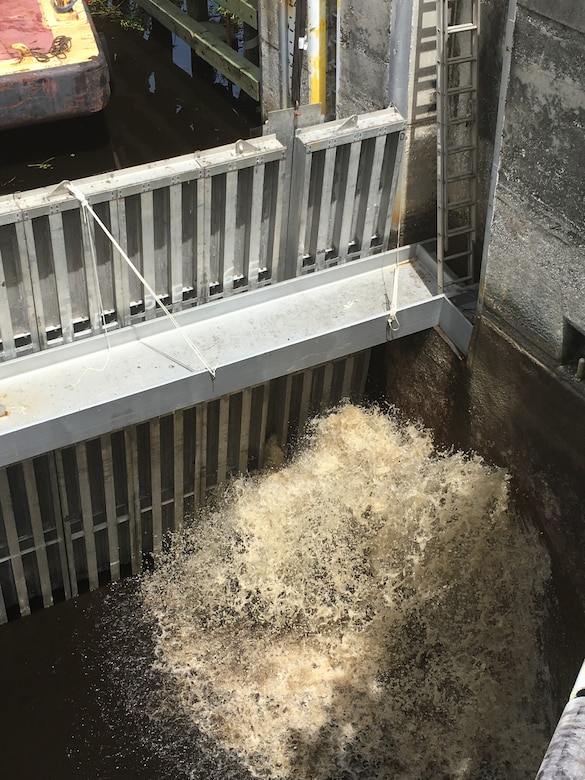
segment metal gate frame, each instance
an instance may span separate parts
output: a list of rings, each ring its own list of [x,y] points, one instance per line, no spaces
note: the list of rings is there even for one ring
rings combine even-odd
[[[393,107],[340,121],[322,122],[316,105],[297,111],[274,112],[266,126],[267,136],[75,182],[128,256],[168,308],[174,312],[387,250],[392,233],[391,216],[404,140],[405,122]],[[80,205],[64,186],[0,197],[0,361],[83,339],[160,316],[161,310],[98,227],[84,225]]]
[[[116,431],[17,463],[0,469],[0,623],[117,580],[124,575],[139,573],[147,560],[162,551],[167,532],[178,530],[185,515],[193,515],[205,502],[208,492],[235,475],[264,467],[270,438],[285,451],[294,447],[309,418],[344,399],[359,401],[363,396],[370,355],[367,351],[283,377]]]

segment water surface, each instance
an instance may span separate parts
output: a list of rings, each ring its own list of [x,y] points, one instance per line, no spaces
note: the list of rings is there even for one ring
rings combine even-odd
[[[254,105],[243,96],[238,100],[233,99],[231,91],[220,84],[201,61],[197,62],[192,76],[184,69],[191,66],[186,44],[169,35],[144,34],[137,30],[125,30],[117,25],[95,16],[95,23],[108,45],[112,83],[112,95],[109,103],[100,114],[72,120],[14,129],[0,133],[0,195],[59,183],[64,179],[74,179],[184,154],[248,138],[251,128],[260,123]]]
[[[297,456],[281,471],[235,481],[216,509],[191,522],[150,576],[120,583],[0,627],[0,691],[2,696],[3,762],[11,777],[37,778],[41,767],[60,778],[210,779],[263,777],[301,780],[454,778],[518,780],[535,776],[558,713],[557,695],[550,680],[545,638],[552,599],[549,559],[538,534],[510,512],[506,474],[462,453],[436,453],[429,434],[377,411],[348,406],[319,420]]]

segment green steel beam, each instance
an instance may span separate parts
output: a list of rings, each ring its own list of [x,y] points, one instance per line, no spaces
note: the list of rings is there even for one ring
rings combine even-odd
[[[171,0],[137,0],[138,5],[164,26],[188,44],[195,53],[219,71],[229,80],[241,88],[256,101],[260,99],[260,68],[237,53],[226,42],[222,41],[203,25],[178,8]]]
[[[256,29],[258,29],[257,12],[257,0],[252,0],[252,3],[248,0],[221,0],[220,7],[227,10],[243,22]]]

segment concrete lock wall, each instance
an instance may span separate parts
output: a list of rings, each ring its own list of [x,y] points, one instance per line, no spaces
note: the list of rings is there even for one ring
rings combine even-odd
[[[536,0],[521,0],[507,54],[511,55],[509,84],[501,106],[502,149],[493,203],[493,223],[486,237],[480,314],[475,323],[470,354],[464,363],[434,333],[422,334],[385,349],[386,394],[406,415],[418,417],[436,430],[439,443],[473,449],[511,472],[514,499],[526,520],[542,528],[558,575],[567,582],[569,591],[585,608],[585,570],[581,561],[585,542],[585,384],[575,376],[578,357],[585,356],[585,256],[583,252],[585,133],[585,27],[582,0],[547,3]]]
[[[518,478],[534,516],[541,523],[554,556],[584,605],[585,579],[580,551],[585,543],[585,456],[582,445],[585,432],[585,387],[576,377],[577,360],[585,355],[585,256],[583,252],[585,184],[582,173],[585,162],[585,14],[580,0],[564,0],[553,5],[536,0],[521,0],[517,8],[511,56],[510,77],[506,95],[499,177],[494,196],[494,220],[487,238],[482,314],[477,327],[471,363],[470,389],[477,418],[474,424],[476,441],[498,443]]]
[[[536,0],[522,0],[517,9],[511,70],[507,96],[499,181],[495,195],[494,216],[486,265],[484,305],[487,314],[517,333],[517,338],[533,352],[539,352],[556,362],[569,362],[576,357],[585,339],[585,179],[583,172],[585,161],[585,10],[580,0],[565,0],[554,4]]]

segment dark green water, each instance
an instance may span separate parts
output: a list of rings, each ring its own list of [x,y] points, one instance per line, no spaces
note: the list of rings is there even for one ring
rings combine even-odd
[[[229,90],[210,77],[201,62],[192,77],[183,68],[192,68],[187,46],[177,39],[172,42],[169,36],[146,35],[134,30],[127,30],[97,17],[95,21],[108,46],[113,89],[110,102],[100,114],[73,120],[15,129],[0,133],[0,195],[59,183],[64,179],[76,179],[116,169],[168,158],[248,138],[251,128],[260,123],[253,104],[244,98],[234,99]]]

